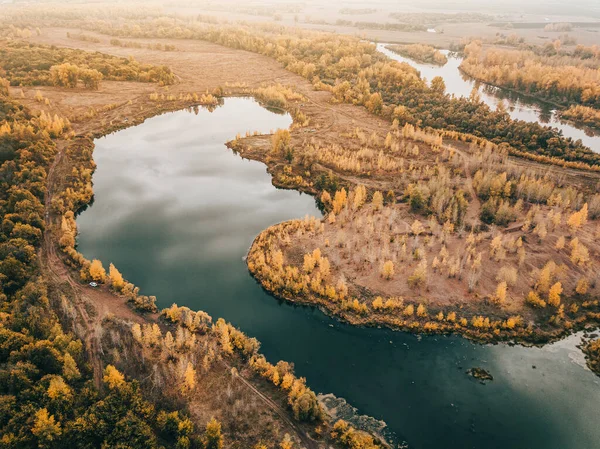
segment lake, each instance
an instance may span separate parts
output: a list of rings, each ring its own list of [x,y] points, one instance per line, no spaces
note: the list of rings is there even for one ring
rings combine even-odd
[[[160,308],[175,303],[208,312],[214,319],[222,317],[262,343],[262,351],[272,363],[282,359],[295,363],[297,373],[317,392],[331,393],[347,399],[359,412],[384,420],[392,431],[414,448],[591,449],[599,447],[598,405],[600,401],[600,379],[586,368],[581,352],[575,347],[581,337],[576,335],[542,349],[474,344],[460,337],[420,336],[386,330],[358,328],[338,323],[313,308],[288,305],[265,293],[249,274],[243,258],[256,235],[271,224],[311,214],[321,216],[312,197],[294,191],[275,189],[263,163],[244,160],[226,147],[225,142],[248,131],[266,132],[291,125],[291,117],[268,111],[249,98],[227,98],[217,110],[181,111],[154,117],[139,125],[95,140],[94,203],[78,217],[78,248],[88,259],[99,258],[106,266],[112,261],[127,278],[140,287],[143,294],[157,295]],[[471,367],[486,367],[495,379],[484,386],[464,373]]]

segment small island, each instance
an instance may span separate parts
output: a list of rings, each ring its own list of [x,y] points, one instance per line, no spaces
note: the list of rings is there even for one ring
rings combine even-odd
[[[387,45],[385,48],[400,55],[414,60],[414,61],[422,63],[439,65],[441,66],[446,64],[448,60],[446,56],[434,47],[422,44],[415,44],[401,45],[396,44],[392,45]]]

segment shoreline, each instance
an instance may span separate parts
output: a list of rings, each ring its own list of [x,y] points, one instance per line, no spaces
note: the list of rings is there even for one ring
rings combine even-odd
[[[533,333],[531,338],[513,333],[512,335],[496,335],[491,332],[487,332],[481,335],[471,328],[459,326],[455,322],[453,326],[440,329],[423,329],[422,324],[429,321],[425,319],[421,320],[415,319],[409,324],[400,326],[390,322],[390,320],[380,314],[376,316],[362,317],[358,314],[342,310],[332,302],[311,294],[294,296],[284,291],[276,291],[269,288],[270,282],[267,278],[262,276],[250,266],[250,261],[255,252],[260,251],[257,245],[259,240],[276,227],[291,223],[289,221],[271,226],[255,237],[245,258],[248,271],[265,292],[277,300],[286,302],[290,304],[317,308],[325,315],[342,323],[356,327],[371,328],[384,328],[396,332],[405,332],[415,335],[451,335],[460,337],[479,344],[505,344],[510,346],[541,347],[564,339],[578,332],[585,331],[594,331],[600,329],[600,319],[587,319],[569,329],[562,327],[558,332],[550,333]],[[413,326],[415,322],[419,323],[418,327]],[[600,372],[596,373],[600,376]]]

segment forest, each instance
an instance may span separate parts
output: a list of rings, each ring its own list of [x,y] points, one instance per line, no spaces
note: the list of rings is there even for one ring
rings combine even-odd
[[[246,376],[267,391],[293,419],[321,432],[320,440],[339,446],[359,444],[371,449],[384,446],[381,440],[342,421],[330,422],[306,380],[294,375],[293,365],[282,361],[272,366],[259,351],[260,344],[220,318],[215,323],[208,314],[174,306],[159,313],[154,297],[141,294],[139,288],[126,280],[112,263],[106,269],[100,260],[88,260],[76,250],[77,227],[74,215],[92,200],[93,146],[91,138],[77,135],[69,120],[49,111],[49,103],[34,99],[35,112],[20,104],[29,81],[32,87],[48,81],[66,94],[82,80],[64,65],[106,69],[107,79],[138,81],[155,67],[102,54],[9,42],[5,48],[18,58],[7,57],[6,73],[11,79],[0,78],[0,205],[3,219],[0,240],[0,379],[0,427],[3,448],[66,447],[190,448],[219,449],[223,447],[294,448],[299,437],[288,435],[270,413],[248,398]],[[90,314],[96,304],[79,305],[82,286],[92,281],[103,287],[109,300],[131,306],[134,323],[112,315],[103,317]],[[174,108],[179,104],[216,103],[212,94],[193,95],[171,100],[148,98],[149,114],[157,113],[154,102],[169,100]],[[222,401],[225,387],[228,395],[247,407],[241,416],[227,413]],[[106,329],[100,337],[94,336],[98,328],[87,329],[84,339],[76,337],[81,319]],[[283,94],[283,100],[301,98],[282,87],[263,91],[264,99]],[[56,263],[66,266],[80,286],[55,277]],[[200,420],[189,413],[199,399],[210,414]],[[202,399],[201,391],[218,381],[210,400]],[[22,98],[10,96],[11,84],[17,84]],[[56,171],[62,172],[64,163],[68,163],[67,173],[56,179]],[[141,72],[127,76],[127,66]],[[159,71],[173,76],[166,66]],[[245,428],[251,416],[253,428]],[[96,120],[96,115],[88,115],[85,120]],[[222,379],[230,377],[231,381],[223,386]],[[111,131],[103,120],[104,133]]]
[[[538,49],[515,49],[483,48],[481,41],[473,41],[464,47],[465,58],[459,67],[470,76],[493,85],[508,88],[565,106],[576,105],[588,108],[584,115],[581,109],[569,112],[563,115],[567,118],[578,119],[582,114],[586,117],[594,116],[588,110],[600,109],[600,77],[599,73],[600,61],[597,57],[598,49],[593,47],[588,50],[580,45],[571,53],[561,52],[561,41],[555,41],[554,45],[550,45],[550,53]]]
[[[0,66],[3,71],[3,76],[10,81],[12,86],[26,86],[49,85],[62,86],[74,88],[80,80],[88,89],[97,89],[99,84],[100,80],[149,82],[165,85],[173,84],[175,78],[167,66],[157,67],[139,63],[132,58],[119,58],[100,53],[91,53],[68,48],[54,49],[47,46],[29,44],[22,42],[3,41],[0,47]]]
[[[4,161],[0,167],[0,201],[3,219],[0,240],[1,321],[0,332],[0,425],[3,447],[12,448],[117,446],[127,441],[128,447],[151,448],[164,447],[199,447],[202,438],[210,438],[214,430],[207,429],[207,437],[195,430],[190,420],[177,412],[159,408],[145,399],[136,381],[129,381],[111,365],[106,368],[103,381],[108,388],[95,389],[82,342],[71,333],[64,332],[48,298],[48,285],[42,274],[36,255],[45,229],[44,212],[44,198],[48,168],[57,150],[42,123],[27,110],[8,97],[8,81],[0,78],[0,119],[5,125],[0,133]]]
[[[286,449],[305,448],[392,449],[383,436],[329,410],[301,369],[290,362],[268,360],[259,341],[224,318],[175,304],[161,310],[157,298],[129,279],[125,269],[101,258],[85,258],[78,246],[77,215],[94,204],[94,140],[161,114],[185,108],[216,110],[228,96],[250,96],[279,114],[289,114],[290,127],[263,134],[249,129],[226,143],[236,156],[264,163],[273,185],[312,195],[322,215],[281,222],[259,232],[242,265],[266,291],[287,302],[311,306],[347,323],[424,334],[454,334],[480,342],[544,344],[598,325],[600,276],[600,155],[552,127],[514,119],[501,107],[488,107],[475,92],[468,99],[448,95],[442,78],[425,81],[414,67],[387,59],[372,43],[358,37],[283,26],[277,12],[258,8],[247,13],[272,19],[269,23],[220,22],[202,14],[166,14],[156,7],[69,5],[63,8],[41,5],[30,10],[12,9],[0,20],[0,429],[1,448],[103,448]],[[598,126],[600,104],[598,48],[560,44],[531,46],[516,38],[503,38],[502,49],[475,39],[457,46],[466,55],[462,70],[481,81],[517,90],[560,105],[563,118]],[[390,30],[423,30],[430,23],[487,22],[487,14],[436,14],[421,16],[394,14],[392,23],[350,21],[355,27]],[[391,50],[426,63],[444,64],[448,59],[432,45],[391,45]],[[582,349],[592,370],[600,374],[600,342],[588,333]],[[374,8],[344,8],[340,13],[350,16],[376,13]],[[555,23],[546,33],[566,30]],[[280,7],[295,15],[297,5]]]
[[[206,40],[230,47],[244,49],[274,57],[289,70],[310,80],[317,88],[330,91],[340,101],[364,106],[371,112],[389,119],[418,126],[460,132],[482,137],[498,144],[507,144],[511,149],[511,154],[549,163],[566,163],[580,167],[600,165],[600,157],[581,143],[562,136],[558,130],[535,123],[511,119],[507,112],[492,109],[478,99],[454,98],[445,93],[445,86],[438,80],[429,87],[412,67],[389,60],[377,51],[373,44],[350,37],[337,35],[331,36],[311,32],[295,30],[275,25],[263,25],[251,27],[213,27],[202,23],[192,24],[181,22],[178,27],[172,27],[163,19],[156,19],[131,26],[114,27],[98,22],[86,23],[86,29],[120,37],[142,37],[149,38],[164,37]],[[288,33],[286,39],[274,37],[273,31]]]

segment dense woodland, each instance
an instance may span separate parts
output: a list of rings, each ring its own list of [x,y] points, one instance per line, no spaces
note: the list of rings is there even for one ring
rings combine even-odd
[[[104,377],[105,387],[100,392],[94,386],[82,343],[72,335],[64,332],[50,304],[47,285],[41,274],[37,254],[44,230],[44,199],[47,170],[57,151],[43,122],[8,97],[8,81],[0,79],[0,122],[5,123],[0,131],[0,145],[3,151],[3,161],[0,167],[0,208],[3,219],[0,237],[0,371],[0,429],[2,448],[117,447],[123,443],[132,448],[179,447],[199,447],[200,441],[190,420],[176,412],[164,411],[145,400],[136,382],[129,382],[113,367],[107,366]],[[196,445],[190,445],[195,437]]]
[[[554,54],[549,55],[529,50],[519,50],[492,48],[484,49],[479,41],[473,41],[464,47],[465,58],[461,64],[461,69],[470,76],[493,85],[509,88],[563,105],[577,104],[593,108],[600,108],[600,75],[598,70],[600,63],[595,57],[584,59],[580,57],[583,47],[579,47],[573,55],[560,54],[560,40],[553,45]]]
[[[569,120],[586,125],[600,128],[600,109],[597,109],[579,105],[573,105],[567,109],[560,112],[560,116],[565,119]]]
[[[58,49],[40,45],[35,45],[19,42],[4,41],[0,43],[0,73],[14,86],[54,85],[74,88],[81,81],[87,89],[97,89],[101,80],[152,82],[167,85],[174,83],[174,76],[167,66],[157,67],[146,64],[140,64],[132,58],[120,58],[97,52],[93,53],[75,49],[62,48]]]

